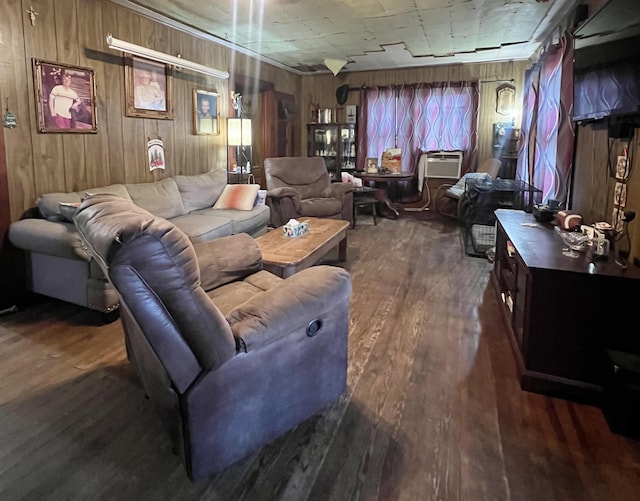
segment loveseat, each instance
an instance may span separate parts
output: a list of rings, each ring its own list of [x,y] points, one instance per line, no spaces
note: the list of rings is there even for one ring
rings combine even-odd
[[[73,223],[76,207],[87,194],[116,194],[147,210],[154,215],[169,220],[187,235],[193,243],[203,242],[238,233],[246,233],[254,237],[266,232],[270,217],[270,207],[253,203],[259,185],[227,185],[227,176],[225,170],[215,170],[207,173],[196,175],[179,175],[154,182],[133,184],[115,184],[67,193],[48,193],[39,197],[34,208],[26,212],[26,216],[10,225],[8,238],[12,245],[24,251],[26,270],[26,286],[29,291],[59,299],[105,313],[114,312],[119,306],[116,292],[83,244]],[[244,210],[213,207],[218,203],[227,199],[226,194],[237,187],[246,193]]]

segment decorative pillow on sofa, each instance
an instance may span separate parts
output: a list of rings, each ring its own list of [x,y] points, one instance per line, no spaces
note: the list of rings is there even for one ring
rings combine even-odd
[[[254,206],[260,186],[259,184],[228,184],[212,208],[220,209],[251,210]]]

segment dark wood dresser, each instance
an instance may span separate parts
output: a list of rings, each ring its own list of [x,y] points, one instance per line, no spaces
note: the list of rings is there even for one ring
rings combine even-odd
[[[603,382],[608,366],[606,349],[615,349],[640,354],[640,335],[637,328],[626,327],[636,322],[640,284],[640,270],[632,265],[625,271],[615,263],[612,254],[608,259],[592,260],[588,251],[575,258],[563,256],[564,243],[551,224],[538,224],[531,214],[516,210],[496,209],[496,255],[491,279],[501,304],[504,318],[508,328],[523,389],[598,405]]]

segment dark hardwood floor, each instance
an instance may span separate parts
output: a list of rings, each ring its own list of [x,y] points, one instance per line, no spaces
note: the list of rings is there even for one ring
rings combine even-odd
[[[640,491],[640,443],[611,433],[600,409],[521,391],[516,377],[515,364],[489,278],[491,264],[485,259],[465,256],[457,224],[429,212],[403,214],[399,220],[379,219],[376,227],[364,216],[349,234],[347,267],[353,279],[350,326],[348,389],[341,399],[323,413],[310,419],[260,451],[205,482],[191,484],[153,408],[126,360],[120,321],[99,326],[93,313],[65,303],[47,299],[0,318],[0,498],[8,500],[134,499],[173,500],[506,500],[561,501],[638,500]]]

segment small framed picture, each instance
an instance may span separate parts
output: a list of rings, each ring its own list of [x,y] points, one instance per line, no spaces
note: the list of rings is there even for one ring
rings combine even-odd
[[[218,97],[218,93],[202,90],[194,89],[193,94],[193,118],[194,134],[199,135],[219,135],[219,116],[217,104]]]
[[[346,108],[346,123],[354,124],[357,123],[357,106],[355,105],[346,105],[345,110]]]
[[[164,64],[133,56],[125,56],[124,60],[125,76],[125,115],[130,117],[164,119],[172,119],[172,104],[171,100],[172,90],[172,80],[170,68]]]
[[[95,96],[95,74],[91,69],[33,59],[33,70],[38,132],[44,132],[97,133]]]
[[[366,164],[365,169],[366,173],[379,173],[378,160],[379,159],[370,157],[366,159]]]

